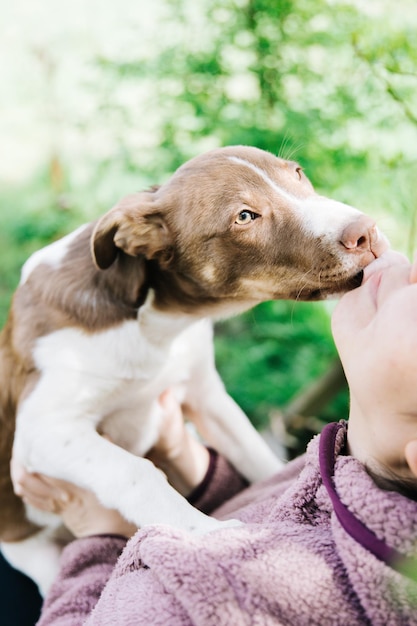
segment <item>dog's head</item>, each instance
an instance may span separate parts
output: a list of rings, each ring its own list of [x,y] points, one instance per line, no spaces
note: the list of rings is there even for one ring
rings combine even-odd
[[[373,220],[354,208],[318,195],[297,163],[283,160],[256,148],[237,146],[214,150],[185,163],[166,184],[153,190],[128,196],[122,200],[98,222],[92,237],[93,256],[98,267],[104,269],[110,267],[121,252],[133,256],[142,256],[169,275],[175,288],[187,294],[188,301],[204,302],[227,307],[233,301],[248,306],[270,299],[292,299],[307,300],[320,299],[346,291],[360,284],[364,267],[388,248],[387,240],[378,232]]]

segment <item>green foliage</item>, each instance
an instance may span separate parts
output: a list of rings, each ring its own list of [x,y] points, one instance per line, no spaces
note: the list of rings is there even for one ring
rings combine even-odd
[[[1,261],[0,284],[0,321],[1,325],[5,322],[12,294],[17,285],[21,267],[31,253],[67,232],[70,228],[71,221],[67,212],[60,207],[49,186],[42,177],[29,183],[26,188],[22,186],[17,194],[14,189],[4,188],[0,190],[1,209],[0,214],[0,255]]]
[[[321,304],[281,301],[264,303],[240,316],[217,325],[216,342],[216,351],[219,371],[228,385],[229,392],[252,418],[257,427],[262,428],[267,426],[269,416],[274,409],[283,407],[312,380],[321,375],[337,355],[331,336],[328,313]],[[340,419],[337,405],[334,404],[323,411],[322,418]],[[346,410],[345,403],[342,408]]]
[[[374,148],[380,140],[374,133],[376,129],[389,143],[389,155],[379,154],[378,171],[397,174],[396,158],[403,156],[404,146],[394,136],[411,122],[410,132],[416,133],[412,110],[415,105],[415,74],[416,52],[412,44],[413,29],[403,21],[389,23],[383,2],[377,14],[356,8],[352,3],[296,0],[281,2],[250,0],[243,2],[215,0],[199,4],[200,22],[204,24],[204,33],[192,34],[193,20],[180,3],[171,3],[172,11],[169,19],[188,37],[181,44],[168,42],[157,56],[126,62],[106,60],[105,68],[123,80],[141,80],[148,74],[154,77],[155,87],[148,103],[159,111],[159,121],[161,163],[171,171],[208,141],[221,145],[246,143],[289,156],[296,153],[315,184],[328,191],[343,185],[344,193],[354,199],[355,182],[359,174],[366,179],[375,162]]]

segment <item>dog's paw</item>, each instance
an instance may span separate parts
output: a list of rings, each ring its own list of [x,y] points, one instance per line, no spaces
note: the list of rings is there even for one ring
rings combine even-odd
[[[212,532],[229,528],[233,528],[238,527],[244,524],[240,521],[235,519],[223,520],[218,520],[214,518],[207,518],[203,523],[193,527],[189,529],[193,534],[202,535]]]
[[[241,521],[236,519],[227,519],[229,520],[225,520],[221,521],[221,528],[234,528],[243,526],[245,524]]]

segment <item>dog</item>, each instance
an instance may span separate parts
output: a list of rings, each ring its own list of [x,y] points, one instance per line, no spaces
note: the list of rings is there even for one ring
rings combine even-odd
[[[251,482],[267,478],[283,466],[227,393],[214,365],[211,321],[234,315],[264,301],[275,299],[318,300],[340,294],[361,284],[363,268],[389,247],[373,220],[354,208],[318,195],[298,164],[253,147],[233,146],[210,151],[183,164],[164,185],[127,196],[100,218],[33,254],[23,267],[20,282],[13,299],[10,315],[0,337],[0,436],[0,535],[4,554],[14,566],[28,573],[45,593],[55,573],[60,546],[52,540],[58,528],[57,518],[28,508],[14,495],[8,467],[12,455],[28,469],[67,480],[94,491],[103,504],[116,509],[139,527],[164,522],[189,531],[204,533],[234,522],[221,522],[200,513],[172,488],[149,460],[143,458],[158,438],[162,412],[157,400],[163,390],[174,386],[180,400],[198,409],[197,429],[205,441],[219,451]],[[40,558],[36,549],[47,550]]]

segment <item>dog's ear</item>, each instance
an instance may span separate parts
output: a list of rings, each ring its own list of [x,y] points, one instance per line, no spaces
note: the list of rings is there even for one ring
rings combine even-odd
[[[154,199],[155,189],[149,192],[130,195],[124,198],[112,209],[99,220],[92,234],[91,243],[92,255],[96,265],[100,269],[108,269],[116,259],[119,249],[131,256],[143,256],[148,259],[158,258],[162,264],[167,264],[171,256],[171,237],[162,213]]]

